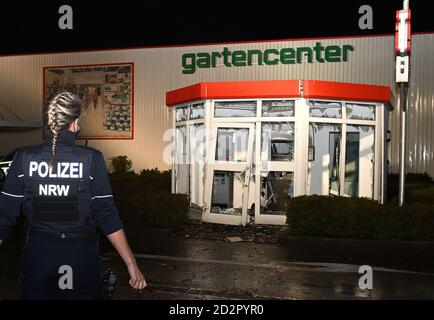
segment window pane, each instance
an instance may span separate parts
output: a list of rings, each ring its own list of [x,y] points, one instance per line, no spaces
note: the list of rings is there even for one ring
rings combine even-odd
[[[221,161],[235,161],[242,162],[247,161],[247,151],[248,143],[249,129],[245,128],[219,128],[217,132],[217,137],[216,160]]]
[[[176,122],[187,121],[188,119],[188,112],[189,108],[187,105],[186,107],[182,107],[176,108],[176,116],[175,120]]]
[[[344,194],[350,196],[366,197],[373,198],[374,172],[374,126],[347,125],[346,143],[345,164]]]
[[[188,143],[187,139],[186,126],[176,127],[176,143],[174,151],[175,168],[176,182],[175,186],[176,190],[176,193],[189,194],[190,190],[190,166],[188,156]]]
[[[187,143],[188,143],[187,138],[186,126],[178,126],[180,127],[176,127],[176,139],[175,143],[176,143],[174,150],[175,154],[175,163],[181,164],[185,164],[188,163],[188,157],[187,150],[188,152]]]
[[[215,117],[256,117],[256,101],[231,101],[229,102],[215,102]]]
[[[260,196],[261,206],[260,214],[264,214],[285,215],[287,208],[287,200],[293,196],[293,172],[277,172],[273,171],[268,173],[265,177],[261,177],[261,192]]]
[[[295,115],[295,101],[291,100],[278,100],[276,101],[263,101],[262,104],[262,116],[265,117],[290,117]]]
[[[330,158],[329,171],[329,193],[335,195],[340,195],[340,156],[341,132],[329,132],[329,154]]]
[[[375,105],[357,104],[351,103],[347,103],[346,106],[346,114],[348,119],[372,120],[375,120],[375,109],[376,109]]]
[[[191,109],[190,120],[203,119],[204,117],[204,104],[202,103],[200,104],[196,104],[191,106]]]
[[[311,123],[309,127],[309,164],[308,168],[309,172],[309,194],[329,195],[330,194],[339,194],[340,186],[339,168],[341,131],[341,126],[339,125],[316,123]]]
[[[262,138],[261,145],[262,143],[261,158],[262,161],[293,161],[294,157],[294,122],[271,122],[267,123],[262,123]]]
[[[309,103],[309,116],[311,117],[334,118],[342,118],[342,103],[340,102],[336,102],[318,101],[310,100]]]
[[[358,196],[359,176],[359,148],[360,136],[358,132],[347,132],[346,137],[346,143],[345,166],[345,171],[344,194],[355,197]]]
[[[204,176],[205,150],[205,139],[204,124],[196,124],[190,126],[190,148],[192,165],[190,170],[190,174],[189,178],[197,183],[192,183],[190,187],[191,193],[190,197],[191,203],[198,206],[202,206],[203,202],[202,193],[202,183]]]

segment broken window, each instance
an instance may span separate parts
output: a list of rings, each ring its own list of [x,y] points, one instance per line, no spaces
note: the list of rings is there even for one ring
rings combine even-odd
[[[189,107],[187,106],[183,107],[180,107],[176,108],[175,117],[175,121],[178,122],[187,121],[188,119],[188,115]]]
[[[294,177],[293,172],[284,172],[273,171],[266,173],[266,176],[261,175],[261,184],[260,199],[261,207],[260,214],[285,215],[287,208],[287,200],[293,196],[293,186],[294,182],[293,179]]]
[[[256,117],[256,108],[257,104],[256,101],[230,101],[228,102],[215,102],[214,115],[216,117]]]
[[[293,100],[276,100],[274,101],[263,101],[262,104],[262,116],[265,117],[291,117],[295,115],[295,101]]]
[[[365,104],[346,103],[346,115],[348,119],[372,120],[375,120],[375,109],[376,109],[375,105]]]
[[[294,157],[294,122],[269,122],[262,124],[262,140],[261,161],[293,161]]]
[[[198,104],[195,104],[191,106],[191,109],[190,120],[204,119],[204,104],[202,103]]]
[[[215,160],[222,161],[232,161],[243,162],[247,161],[247,149],[248,145],[249,129],[245,128],[218,128],[217,134],[216,156]]]
[[[340,102],[318,101],[316,100],[310,100],[308,104],[309,104],[309,115],[310,117],[333,118],[342,118],[342,103]]]
[[[211,209],[210,212],[213,213],[236,215],[241,215],[242,211],[243,182],[243,176],[240,172],[222,171],[218,171],[214,171],[212,191]]]

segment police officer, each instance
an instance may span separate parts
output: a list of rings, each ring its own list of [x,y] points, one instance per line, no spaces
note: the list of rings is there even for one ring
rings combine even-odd
[[[0,243],[7,238],[22,210],[28,220],[28,232],[23,254],[22,286],[24,299],[94,299],[97,295],[101,265],[97,241],[97,226],[111,242],[125,263],[130,276],[129,284],[136,289],[143,289],[147,284],[135,261],[134,256],[129,246],[114,202],[102,153],[94,149],[75,145],[75,138],[80,129],[81,102],[74,94],[63,92],[55,96],[48,107],[48,125],[49,133],[45,142],[39,145],[21,148],[15,155],[2,191],[0,195]]]

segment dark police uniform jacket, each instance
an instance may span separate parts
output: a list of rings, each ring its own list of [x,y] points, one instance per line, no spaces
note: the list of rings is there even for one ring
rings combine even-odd
[[[29,229],[40,232],[93,233],[99,227],[104,235],[108,235],[121,229],[122,225],[113,197],[102,152],[91,148],[75,145],[75,134],[68,130],[62,130],[58,137],[55,156],[51,169],[49,167],[51,156],[51,133],[43,144],[21,148],[15,155],[6,179],[3,190],[0,195],[0,240],[6,239],[21,212],[28,218]]]

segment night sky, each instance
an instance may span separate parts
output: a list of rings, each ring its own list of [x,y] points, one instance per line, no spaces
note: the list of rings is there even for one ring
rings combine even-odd
[[[402,1],[391,0],[375,1],[362,0],[340,1],[250,1],[208,1],[199,2],[177,1],[177,5],[170,1],[165,2],[149,1],[79,1],[67,2],[51,1],[28,4],[12,2],[6,6],[2,3],[0,14],[0,24],[2,32],[2,41],[0,41],[0,54],[16,54],[25,53],[150,46],[279,39],[332,36],[381,34],[393,34],[395,26],[395,10],[402,8]],[[410,5],[413,23],[412,28],[413,32],[425,32],[434,31],[434,21],[429,1],[411,0]],[[57,11],[62,4],[69,4],[73,9],[73,30],[59,30],[58,21],[61,15]],[[357,26],[360,16],[358,12],[359,6],[369,4],[373,9],[373,30],[362,30]]]

